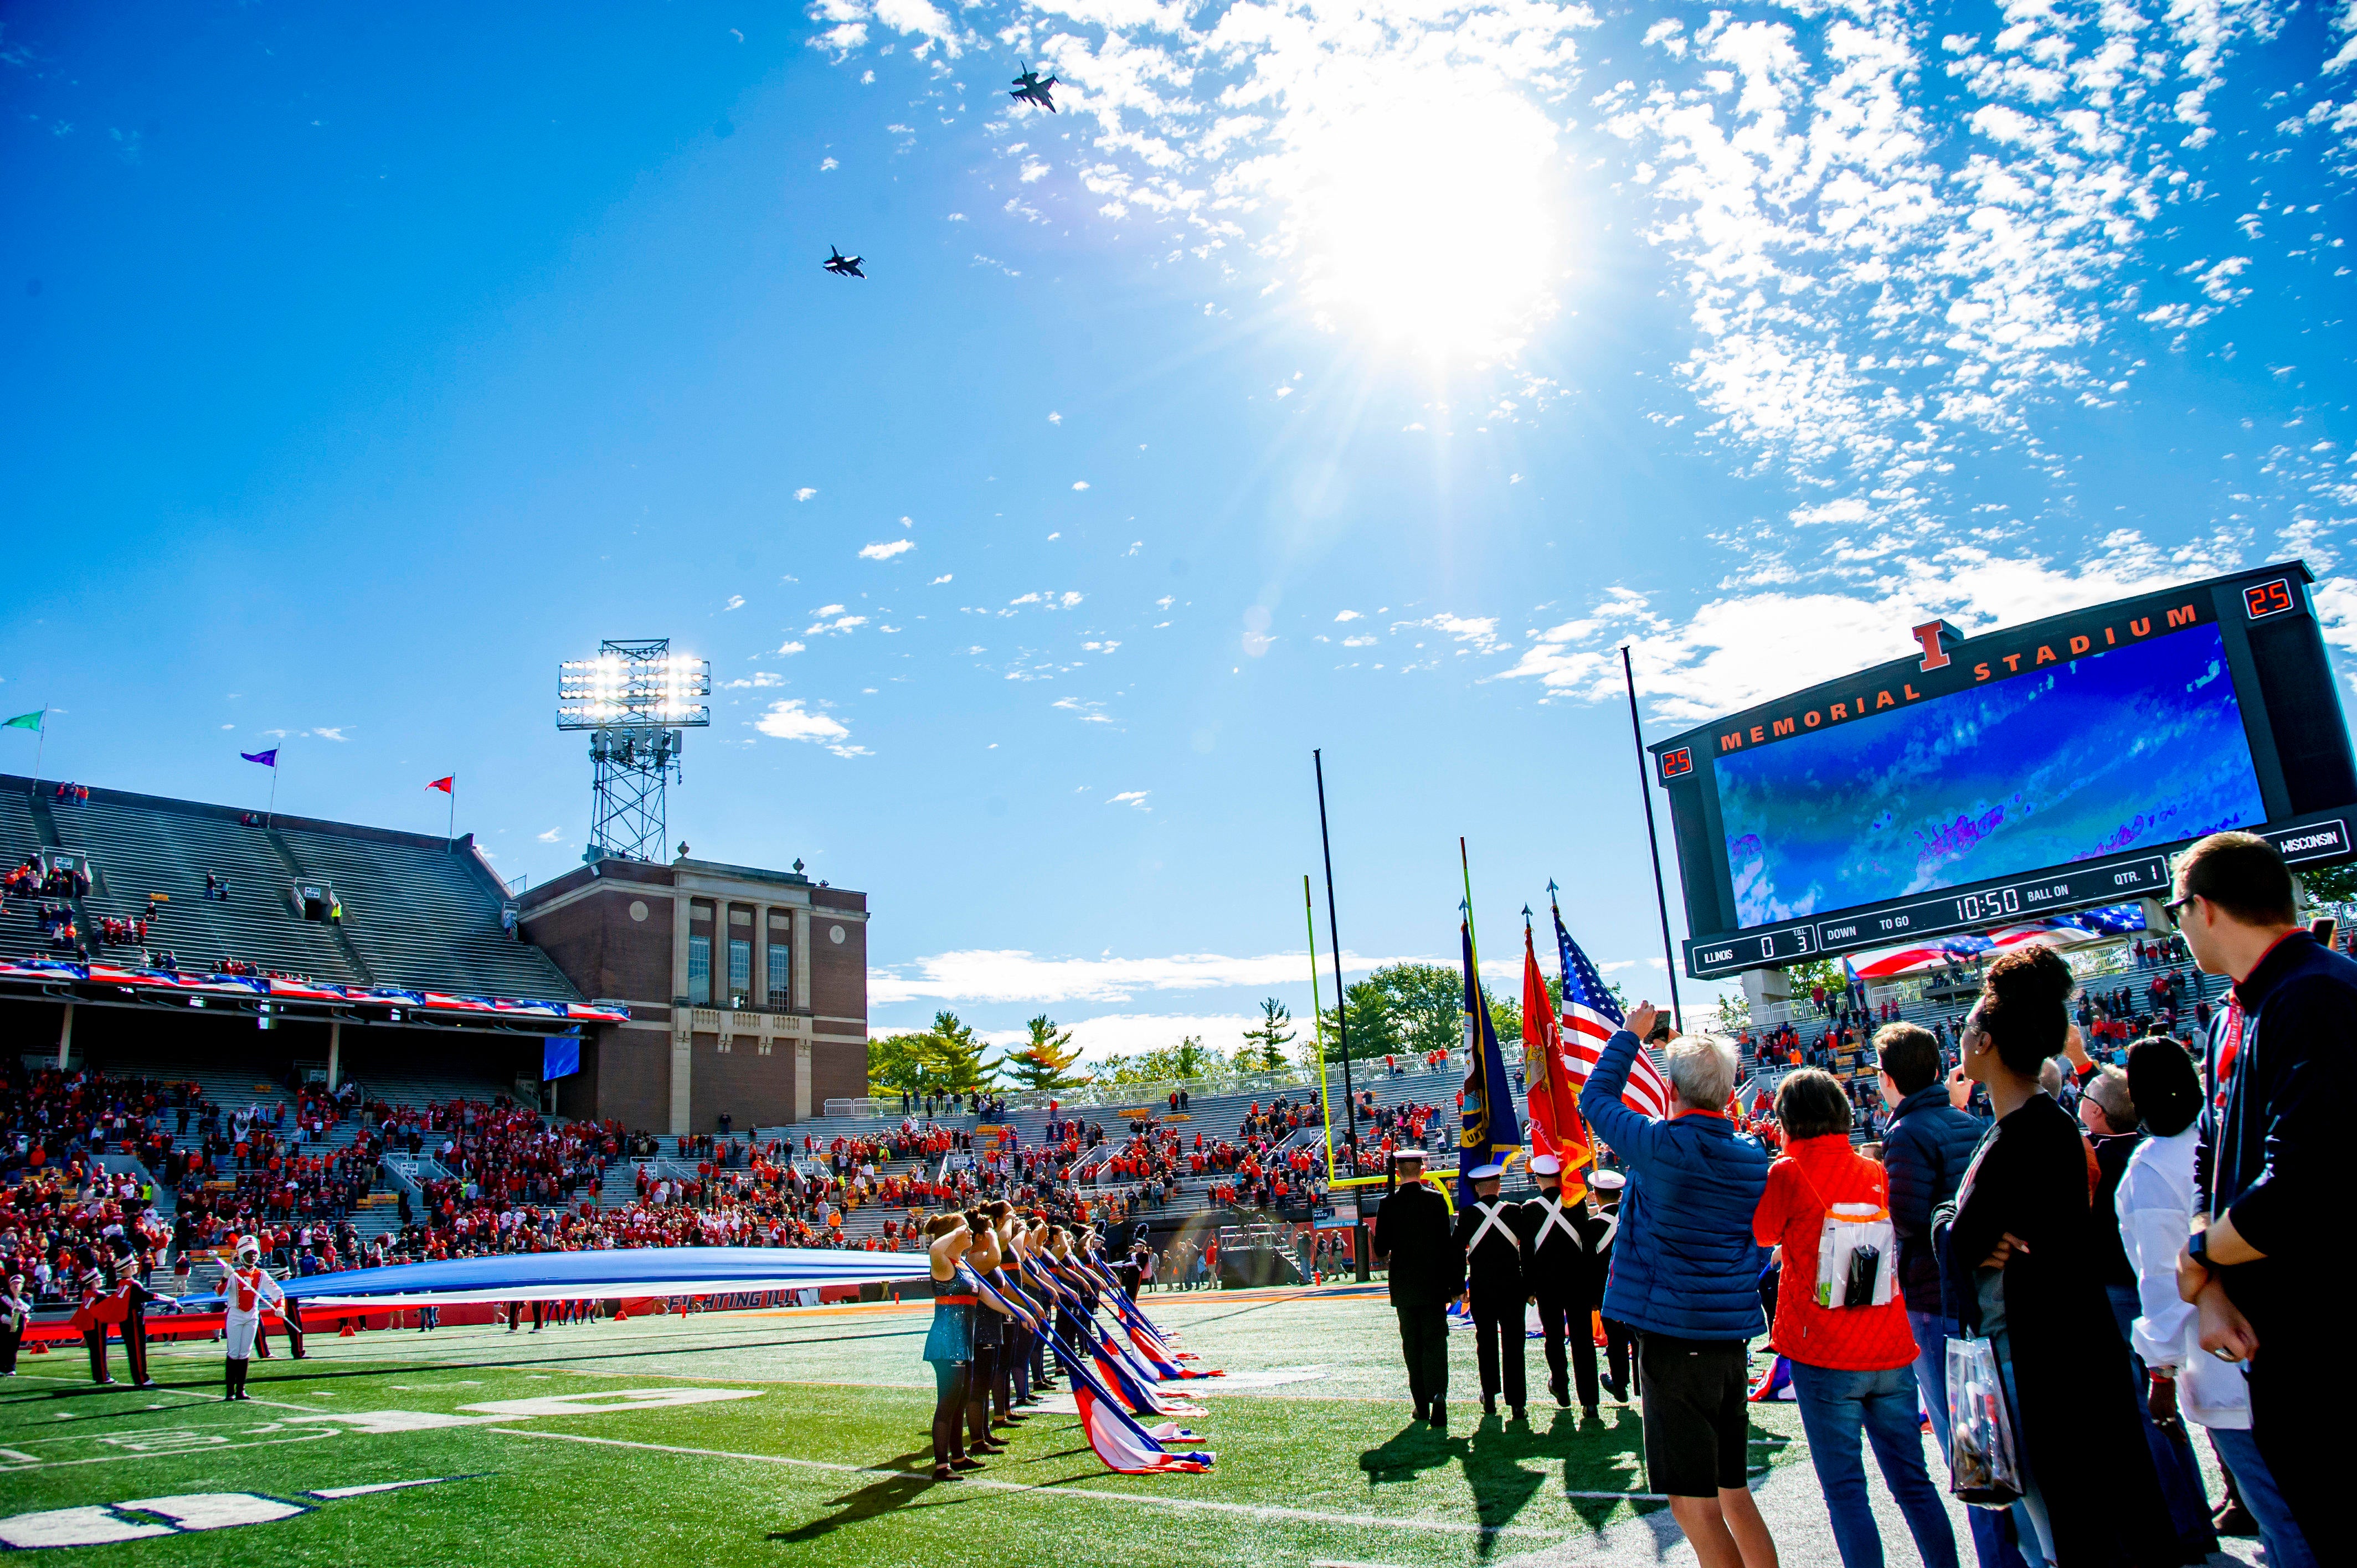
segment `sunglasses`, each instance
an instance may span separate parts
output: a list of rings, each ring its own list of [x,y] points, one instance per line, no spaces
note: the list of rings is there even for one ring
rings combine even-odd
[[[2180,925],[2179,912],[2201,895],[2189,894],[2183,897],[2165,904],[2161,908],[2171,929],[2179,929]]]

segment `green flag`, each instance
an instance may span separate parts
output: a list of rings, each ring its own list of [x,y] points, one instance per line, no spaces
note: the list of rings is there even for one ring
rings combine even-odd
[[[46,709],[14,716],[0,725],[0,728],[19,728],[43,732]]]

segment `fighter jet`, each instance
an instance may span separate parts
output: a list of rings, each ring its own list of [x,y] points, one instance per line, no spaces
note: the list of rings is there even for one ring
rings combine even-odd
[[[1059,112],[1050,96],[1050,90],[1060,84],[1053,75],[1043,79],[1027,65],[1013,84],[1015,90],[1009,93],[1012,98]]]
[[[836,248],[831,245],[831,256],[823,264],[825,270],[836,275],[865,279],[862,264],[863,258],[856,255],[846,257]]]

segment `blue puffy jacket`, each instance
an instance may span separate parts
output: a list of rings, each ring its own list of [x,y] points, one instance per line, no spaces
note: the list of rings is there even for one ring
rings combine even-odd
[[[1620,1205],[1620,1223],[1602,1315],[1642,1331],[1695,1340],[1727,1341],[1751,1338],[1766,1331],[1757,1281],[1769,1251],[1753,1241],[1752,1219],[1765,1187],[1771,1158],[1758,1144],[1738,1138],[1724,1115],[1693,1113],[1658,1122],[1629,1108],[1620,1098],[1640,1041],[1626,1029],[1614,1034],[1586,1081],[1579,1110],[1598,1136],[1623,1158],[1632,1173]]]
[[[1938,1080],[1901,1101],[1885,1139],[1883,1159],[1889,1179],[1889,1205],[1900,1247],[1899,1279],[1908,1311],[1929,1314],[1943,1311],[1939,1262],[1931,1234],[1932,1210],[1954,1196],[1964,1172],[1990,1124],[1952,1106],[1945,1083]]]

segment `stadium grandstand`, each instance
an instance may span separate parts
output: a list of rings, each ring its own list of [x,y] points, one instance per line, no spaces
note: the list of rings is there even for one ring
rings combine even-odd
[[[880,1100],[865,1097],[864,897],[783,874],[701,862],[598,862],[516,899],[467,836],[449,840],[77,786],[0,778],[0,1007],[19,1042],[0,1110],[0,1244],[53,1293],[66,1289],[65,1256],[112,1222],[135,1231],[161,1289],[203,1287],[225,1237],[257,1229],[293,1272],[497,1251],[707,1242],[899,1249],[927,1213],[1003,1196],[1146,1239],[1177,1271],[1220,1236],[1348,1230],[1354,1206],[1329,1200],[1325,1110],[1357,1128],[1366,1173],[1411,1143],[1448,1168],[1465,1066],[1455,1052],[1354,1063],[1354,1102],[1298,1070],[1212,1082],[1087,1086],[1061,1095]],[[1800,996],[1746,1019],[1740,1112],[1758,1118],[1794,1057],[1854,1084],[1861,1141],[1878,1133],[1870,1036],[1883,1022],[1917,1021],[1949,1042],[1978,978],[1967,958],[1895,980]],[[2100,1055],[2151,1025],[2187,1026],[2216,994],[2172,947],[2136,937],[2071,954],[2083,977],[2082,1025]]]

